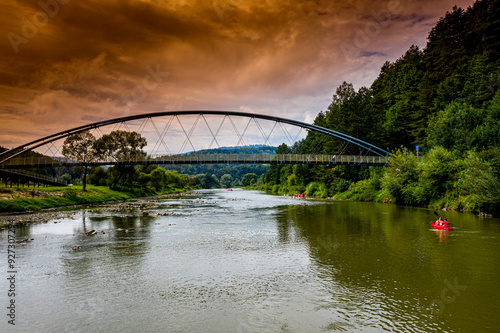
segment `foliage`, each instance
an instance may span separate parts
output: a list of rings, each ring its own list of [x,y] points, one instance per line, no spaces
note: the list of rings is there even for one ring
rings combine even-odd
[[[277,193],[290,193],[294,186],[305,186],[307,194],[324,196],[323,185],[332,197],[360,200],[387,201],[408,205],[436,206],[499,213],[498,183],[500,176],[500,41],[500,0],[479,0],[466,10],[456,7],[444,15],[430,31],[426,47],[422,50],[412,45],[405,54],[393,63],[387,62],[383,65],[377,78],[369,88],[361,87],[356,91],[351,83],[344,82],[337,88],[327,109],[317,115],[313,124],[344,133],[394,152],[386,169],[375,172],[369,167],[346,166],[321,166],[297,165],[292,167],[283,165],[272,166],[259,180],[260,189],[271,189]],[[292,152],[307,154],[360,154],[356,147],[319,133],[310,130],[305,139],[291,147],[283,145],[278,148],[285,153]],[[420,158],[411,152],[417,144],[420,148]]]
[[[460,196],[463,207],[460,208],[472,211],[480,211],[484,210],[498,213],[500,210],[500,179],[490,163],[480,158],[479,154],[475,152],[469,152],[463,163],[460,173],[454,183],[458,195]]]
[[[159,167],[155,169],[150,173],[150,185],[154,188],[160,190],[164,188],[166,184],[165,179],[165,170]]]
[[[332,189],[334,193],[338,193],[343,192],[348,190],[352,184],[353,183],[349,181],[344,179],[340,179],[333,187]]]
[[[306,187],[305,194],[308,196],[313,196],[317,197],[326,198],[328,197],[328,191],[325,184],[320,182],[312,182]]]
[[[167,170],[176,171],[180,174],[184,175],[193,176],[209,173],[215,175],[219,179],[226,174],[230,174],[233,179],[233,186],[238,186],[238,184],[242,183],[242,179],[245,175],[250,173],[255,174],[259,177],[267,171],[269,170],[269,165],[255,164],[242,164],[238,165],[218,164],[178,164],[176,165],[169,164],[160,166]],[[205,154],[274,154],[277,148],[275,147],[263,146],[259,146],[236,147],[224,147],[199,151],[196,153]]]
[[[418,204],[426,205],[443,196],[443,194],[453,192],[453,184],[458,171],[458,163],[456,157],[449,151],[441,147],[435,147],[417,164],[418,179],[418,183],[414,189],[414,194]]]
[[[142,149],[147,145],[146,139],[136,132],[132,132],[117,130],[103,136],[95,141],[93,146],[96,154],[100,159],[113,161],[116,162],[127,161],[130,159],[141,159],[147,155]],[[139,183],[139,176],[137,168],[134,166],[117,164],[108,170],[108,184],[114,190],[118,185],[132,187]]]
[[[229,174],[224,174],[220,179],[220,185],[224,188],[228,188],[232,187],[233,179],[231,175]]]
[[[242,177],[241,182],[243,186],[252,186],[256,184],[258,179],[258,176],[254,173],[247,173]]]
[[[101,166],[96,166],[98,167],[92,167],[89,172],[88,178],[88,182],[91,184],[101,186],[105,186],[107,182],[107,173],[105,169]]]
[[[202,174],[197,176],[200,180],[202,188],[210,189],[215,188],[220,188],[221,186],[219,181],[216,176],[209,173],[205,174]]]
[[[96,140],[94,136],[88,131],[83,131],[85,132],[80,132],[67,137],[64,141],[62,149],[62,153],[65,157],[70,159],[75,160],[81,163],[91,163],[96,159],[97,155],[94,146]],[[88,166],[84,166],[83,177],[83,189],[85,192],[86,186],[86,178],[88,170]]]
[[[395,203],[409,205],[418,203],[414,194],[414,190],[417,185],[418,178],[417,167],[417,161],[416,156],[412,153],[406,153],[400,149],[389,160],[389,165],[387,166],[385,174],[382,181],[382,185],[389,195],[391,200]]]
[[[377,179],[371,178],[372,179],[362,180],[351,184],[348,189],[341,193],[335,196],[336,199],[344,199],[360,201],[382,201],[383,199],[381,191]]]
[[[480,109],[476,109],[469,105],[463,102],[451,102],[444,110],[440,111],[430,119],[428,130],[428,141],[430,146],[440,146],[449,149],[453,149],[459,153],[463,153],[475,147],[484,147],[488,143],[482,142],[481,129],[481,125],[485,116],[484,111]]]

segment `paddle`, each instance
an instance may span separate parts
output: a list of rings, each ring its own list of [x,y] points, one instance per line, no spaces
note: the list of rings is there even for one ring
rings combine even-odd
[[[436,216],[440,217],[440,216],[435,210],[434,213]],[[450,227],[453,229],[455,229],[455,227]]]
[[[432,212],[437,216],[440,217],[440,216],[436,211]]]

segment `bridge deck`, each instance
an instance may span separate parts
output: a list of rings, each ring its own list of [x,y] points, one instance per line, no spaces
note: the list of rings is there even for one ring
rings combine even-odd
[[[371,165],[382,166],[387,164],[387,158],[379,156],[336,155],[293,154],[203,154],[191,153],[180,155],[146,156],[130,156],[125,159],[119,160],[110,159],[106,160],[101,160],[90,163],[83,163],[63,158],[37,157],[24,158],[20,157],[12,159],[0,164],[0,169],[16,169],[34,167],[81,166],[86,165],[90,166],[107,165],[129,165],[152,164],[307,164],[330,165],[336,164],[341,165]]]

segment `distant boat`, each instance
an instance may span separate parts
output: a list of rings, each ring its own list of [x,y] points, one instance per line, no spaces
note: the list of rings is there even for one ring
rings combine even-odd
[[[305,198],[305,194],[303,193],[301,194],[297,194],[293,195],[293,198],[296,199],[303,199]]]

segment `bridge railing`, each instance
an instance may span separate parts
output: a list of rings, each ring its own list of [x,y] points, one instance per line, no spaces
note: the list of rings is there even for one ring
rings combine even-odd
[[[167,155],[133,155],[118,159],[108,158],[85,164],[74,160],[64,158],[34,157],[36,156],[24,158],[20,157],[9,160],[4,163],[0,164],[0,169],[5,168],[5,169],[25,167],[75,166],[88,165],[107,165],[130,164],[249,164],[253,163],[266,164],[275,164],[279,163],[294,164],[350,164],[383,165],[387,163],[387,158],[380,156],[338,155],[293,154],[203,154],[191,153],[189,154]]]

